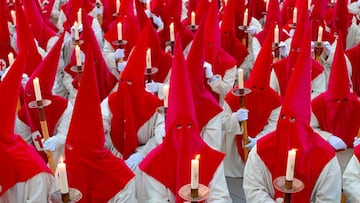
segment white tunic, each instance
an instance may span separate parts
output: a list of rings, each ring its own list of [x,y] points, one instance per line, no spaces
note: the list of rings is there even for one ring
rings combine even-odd
[[[353,156],[348,163],[344,172],[343,177],[343,189],[347,197],[347,201],[350,203],[356,203],[360,202],[360,197],[359,193],[360,189],[360,165],[359,161],[355,155],[353,155]]]

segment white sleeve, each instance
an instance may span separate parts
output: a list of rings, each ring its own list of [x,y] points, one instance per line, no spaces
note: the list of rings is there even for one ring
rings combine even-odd
[[[32,139],[30,127],[28,126],[23,122],[16,116],[15,124],[15,128],[14,130],[15,134],[20,135],[28,144],[32,144]]]
[[[201,135],[204,141],[210,146],[214,149],[219,150],[220,150],[221,136],[221,122],[222,114],[218,114],[212,118],[204,127],[201,132]]]
[[[275,130],[277,125],[278,118],[280,113],[281,107],[277,107],[279,108],[274,109],[271,113],[268,119],[267,123],[264,127],[262,131],[255,136],[258,138],[260,138],[269,133]]]
[[[66,72],[64,72],[63,82],[64,86],[67,90],[69,92],[68,99],[68,100],[73,106],[76,98],[77,93],[77,89],[75,88],[74,87],[72,84],[73,79],[71,75]]]
[[[135,195],[136,194],[135,187],[135,178],[132,178],[123,189],[116,194],[113,198],[108,201],[108,203],[132,203],[137,202],[137,199]]]
[[[279,84],[276,73],[274,70],[274,69],[271,70],[270,79],[270,87],[281,96]]]
[[[98,18],[93,18],[91,28],[92,26],[93,31],[97,41],[100,48],[101,51],[104,45],[103,38],[103,32],[101,27],[97,19]]]
[[[223,110],[224,108],[222,115],[223,115],[222,120],[223,118],[222,125],[222,129],[224,133],[228,136],[234,137],[239,134],[242,134],[242,129],[241,129],[235,112],[234,114],[231,109],[227,103],[225,102],[224,101]]]
[[[341,172],[339,164],[337,159],[336,156],[331,160],[330,160],[326,166],[323,169],[319,176],[313,189],[313,191],[311,197],[311,202],[321,203],[336,202],[340,202],[341,196],[341,189],[342,185],[341,180]]]
[[[347,200],[351,203],[355,203],[360,202],[360,198],[359,194],[360,188],[360,165],[359,161],[355,155],[353,155],[353,156],[348,163],[345,170],[343,174],[343,189],[347,197]]]
[[[215,172],[212,179],[209,184],[210,195],[206,201],[208,203],[214,203],[218,202],[225,203],[231,203],[232,201],[230,197],[229,191],[227,185],[224,173],[224,168],[223,163],[221,163],[218,168]]]
[[[325,131],[320,128],[320,123],[319,125],[318,120],[313,112],[312,114],[311,112],[311,116],[310,125],[316,133],[318,133],[326,142],[328,139],[332,134],[326,131]]]
[[[311,81],[311,87],[312,85],[311,94],[311,99],[313,99],[321,93],[326,91],[326,83],[325,74],[326,73],[322,72],[315,78]]]
[[[274,192],[272,181],[272,177],[269,171],[266,166],[257,153],[256,144],[253,149],[250,151],[247,162],[245,165],[244,173],[243,186],[246,202],[256,202],[271,203],[275,203],[274,198],[273,200]]]
[[[234,66],[234,67],[227,70],[226,71],[223,78],[222,79],[220,75],[214,75],[219,78],[218,79],[214,81],[208,81],[209,84],[213,91],[219,94],[220,96],[220,97],[224,98],[227,93],[231,90],[234,84],[236,76],[236,66]]]
[[[145,173],[143,173],[143,178],[145,198],[146,199],[145,202],[148,203],[162,203],[175,202],[175,198],[173,193],[168,190],[165,186],[158,181],[152,177]],[[172,199],[174,201],[169,201]]]
[[[25,203],[33,203],[44,202],[48,202],[48,198],[51,193],[55,191],[54,188],[55,188],[54,177],[48,173],[43,172],[34,176],[26,182],[25,195],[26,193],[25,199],[26,197]]]
[[[103,55],[107,65],[109,68],[111,73],[115,75],[116,76],[118,76],[118,70],[115,57],[115,51],[111,45],[107,40],[104,40]]]
[[[113,146],[113,144],[111,140],[110,134],[111,126],[111,122],[112,114],[109,107],[108,102],[108,97],[106,97],[101,103],[101,109],[103,124],[104,131],[105,137],[105,147],[109,149],[111,149]]]

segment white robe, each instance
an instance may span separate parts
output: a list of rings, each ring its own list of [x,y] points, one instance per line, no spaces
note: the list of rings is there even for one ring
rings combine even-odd
[[[135,178],[132,178],[123,189],[116,194],[113,198],[108,201],[108,203],[136,203],[138,202],[136,198],[135,185]]]
[[[360,165],[359,161],[355,155],[353,155],[353,156],[348,163],[345,170],[343,174],[343,190],[345,193],[347,197],[347,201],[350,203],[359,203],[360,201],[360,197],[359,193],[360,189]]]
[[[245,166],[243,187],[246,199],[246,202],[250,203],[257,202],[275,203],[274,196],[274,188],[271,174],[269,170],[263,161],[257,153],[256,146],[251,151],[248,158],[247,162]],[[325,165],[318,178],[312,191],[311,198],[310,200],[304,200],[304,202],[331,203],[340,202],[341,196],[341,172],[340,167],[336,156]]]

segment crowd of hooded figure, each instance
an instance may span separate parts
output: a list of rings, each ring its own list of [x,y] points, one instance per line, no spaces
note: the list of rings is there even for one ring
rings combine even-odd
[[[41,0],[0,0],[1,47],[0,52],[0,158],[2,165],[0,175],[0,203],[35,203],[55,202],[56,194],[70,194],[70,199],[79,202],[190,202],[194,200],[185,191],[203,186],[209,191],[204,202],[232,202],[225,177],[242,178],[246,202],[288,202],[288,197],[273,184],[283,176],[288,181],[300,180],[304,188],[291,196],[291,202],[340,202],[345,195],[348,202],[360,202],[360,130],[360,26],[360,1],[356,0],[223,0]],[[353,147],[353,155],[342,173],[335,153]],[[199,156],[198,182],[194,183],[191,161]],[[287,168],[289,151],[296,150],[293,169]]]

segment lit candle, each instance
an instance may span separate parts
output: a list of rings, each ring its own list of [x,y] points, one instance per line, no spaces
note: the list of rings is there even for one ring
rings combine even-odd
[[[243,69],[239,68],[238,71],[238,87],[239,89],[243,89],[244,88],[243,75]]]
[[[59,181],[61,194],[65,194],[69,193],[68,182],[67,177],[66,166],[64,162],[63,164],[62,158],[60,164],[59,162],[57,166],[59,173]]]
[[[296,150],[294,149],[288,151],[287,165],[286,172],[286,180],[291,181],[293,180],[294,176],[295,160],[296,154]]]
[[[293,11],[293,23],[296,24],[297,22],[297,8],[295,7]]]
[[[169,89],[169,85],[167,84],[163,86],[163,90],[164,102],[164,107],[167,108],[168,106],[168,99]]]
[[[317,42],[322,42],[323,28],[324,27],[320,26],[319,25],[318,32]]]
[[[173,42],[174,40],[174,23],[172,23],[174,22],[170,23],[169,30],[170,28],[170,41]]]
[[[146,68],[151,68],[152,67],[151,60],[151,50],[149,47],[146,52]]]
[[[245,9],[245,10],[243,22],[243,26],[247,26],[248,22],[248,8]]]
[[[191,25],[195,25],[195,13],[193,10],[191,13]]]
[[[16,26],[16,14],[14,10],[12,10],[10,11],[13,23],[14,26]]]
[[[75,40],[79,40],[79,26],[77,21],[75,21],[74,24],[74,36]]]
[[[76,64],[77,66],[81,66],[82,65],[81,61],[80,52],[80,48],[77,44],[75,47]]]
[[[33,83],[35,94],[36,101],[42,101],[41,91],[40,89],[39,80],[37,77],[33,79]]]
[[[274,43],[279,43],[279,30],[278,25],[276,25],[274,31]]]
[[[150,11],[151,10],[150,7],[150,0],[147,0],[146,3],[146,9]]]
[[[11,66],[14,62],[14,56],[12,52],[11,51],[8,55],[9,66]]]
[[[199,185],[199,161],[200,155],[196,155],[196,158],[191,160],[191,189],[198,189]]]
[[[77,13],[77,20],[80,26],[82,23],[82,10],[80,7]]]
[[[122,39],[122,23],[120,22],[118,22],[117,25],[118,41],[121,41]]]
[[[120,0],[117,0],[116,3],[116,13],[119,13],[120,5]]]

